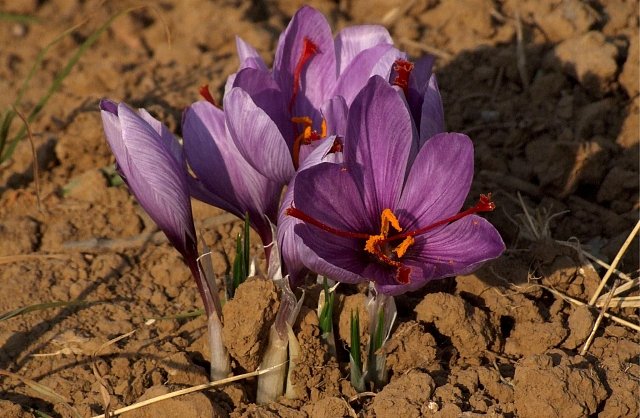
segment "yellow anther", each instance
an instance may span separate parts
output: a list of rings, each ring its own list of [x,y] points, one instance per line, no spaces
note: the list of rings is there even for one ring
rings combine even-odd
[[[413,245],[415,241],[413,237],[409,236],[408,236],[392,251],[396,253],[396,254],[398,258],[400,258],[404,256],[411,245]]]
[[[381,235],[370,235],[365,244],[365,251],[366,251],[372,254],[376,254],[379,253],[379,249],[376,248],[377,244],[381,241],[385,239],[385,235],[379,234]]]
[[[391,210],[387,208],[382,211],[381,218],[381,234],[386,238],[389,230],[389,226],[391,226],[398,232],[403,231],[399,224],[398,220]]]
[[[327,126],[326,119],[323,118],[321,124],[321,137],[324,138],[327,136]]]
[[[298,124],[302,124],[306,126],[311,126],[313,123],[312,119],[310,117],[306,116],[301,116],[303,117],[292,117],[291,120],[294,123]]]

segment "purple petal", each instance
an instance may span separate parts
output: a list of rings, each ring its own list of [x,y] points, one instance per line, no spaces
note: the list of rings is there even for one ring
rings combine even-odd
[[[310,116],[316,118],[315,112],[328,97],[333,88],[336,78],[336,62],[332,33],[328,23],[322,14],[309,6],[305,6],[298,10],[281,36],[277,48],[273,68],[273,74],[288,102],[292,98],[295,69],[303,52],[304,39],[307,38],[317,46],[318,51],[306,64],[300,78],[300,89],[295,104],[293,114],[297,116]]]
[[[473,175],[474,160],[472,142],[466,135],[455,133],[445,133],[437,135],[428,141],[420,150],[411,168],[397,208],[397,215],[403,228],[410,230],[421,228],[454,215],[459,212],[469,191]]]
[[[185,111],[183,122],[184,145],[188,162],[201,184],[191,181],[191,190],[195,197],[227,210],[240,218],[244,218],[245,212],[249,212],[251,224],[261,237],[265,245],[271,242],[271,230],[265,216],[273,220],[275,219],[280,191],[280,187],[256,171],[242,156],[225,130],[223,111],[203,100],[194,104]]]
[[[385,208],[395,208],[400,196],[413,138],[412,121],[407,108],[399,94],[383,79],[377,76],[371,79],[355,99],[349,111],[348,120],[348,130],[345,145],[345,165],[353,176],[368,212],[378,218]]]
[[[233,87],[239,87],[249,95],[255,104],[265,112],[274,122],[280,129],[280,131],[290,148],[294,140],[293,135],[292,123],[289,118],[284,97],[277,84],[271,75],[270,72],[251,68],[246,68],[237,73],[236,77],[233,83]]]
[[[409,88],[414,89],[420,96],[424,95],[433,72],[433,66],[435,61],[435,57],[431,55],[425,55],[414,63],[414,67],[410,75],[409,82]]]
[[[358,93],[372,76],[378,75],[388,80],[394,62],[398,59],[405,58],[405,54],[388,44],[380,44],[363,51],[352,60],[347,68],[339,75],[333,94],[333,96],[343,96],[349,105]]]
[[[347,131],[347,123],[348,107],[344,98],[340,96],[335,96],[324,104],[321,109],[321,111],[327,123],[327,131],[329,135],[336,135],[344,138]]]
[[[418,289],[423,286],[429,281],[446,277],[468,274],[481,266],[484,262],[498,257],[504,251],[505,246],[499,233],[486,219],[475,215],[471,215],[446,226],[435,233],[416,237],[416,242],[409,250],[403,259],[404,263],[412,269],[410,283],[406,285],[387,285],[380,288],[383,293],[395,295]]]
[[[420,126],[420,141],[421,145],[430,138],[439,133],[445,132],[444,112],[442,102],[435,74],[431,76],[428,86],[424,94],[423,102],[421,111]]]
[[[293,193],[297,174],[290,183],[281,204],[281,208],[278,219],[278,241],[286,270],[290,277],[292,284],[298,284],[304,277],[308,270],[305,265],[305,260],[309,260],[312,257],[317,257],[302,241],[294,232],[294,226],[301,222],[296,218],[286,215],[286,209],[293,206]],[[328,154],[336,137],[331,137],[320,141],[308,157],[304,159],[297,173],[323,162],[342,163],[342,153],[338,153]]]
[[[224,99],[225,117],[228,130],[242,156],[260,173],[271,180],[281,184],[286,184],[294,176],[295,171],[288,146],[276,125],[262,109],[257,106],[246,92],[239,88],[233,88]]]
[[[343,28],[337,35],[335,41],[335,48],[337,59],[338,74],[341,74],[349,65],[354,58],[363,51],[380,44],[386,44],[393,45],[393,41],[387,29],[382,26],[376,25],[360,25]]]
[[[253,47],[238,36],[236,36],[236,47],[240,64],[239,69],[248,68],[253,68],[267,71],[268,69],[258,52]]]
[[[117,116],[113,112],[113,107],[109,103],[101,104],[103,123],[107,140],[126,179],[128,186],[143,208],[165,233],[173,245],[188,259],[197,256],[196,241],[186,175],[181,161],[177,161],[172,151],[156,129],[137,113],[122,103],[117,106]]]

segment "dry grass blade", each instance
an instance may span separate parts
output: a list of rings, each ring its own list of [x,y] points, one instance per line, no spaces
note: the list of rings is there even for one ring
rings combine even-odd
[[[611,265],[605,262],[599,258],[588,252],[583,249],[578,242],[575,243],[571,241],[562,241],[556,240],[557,243],[573,248],[587,258],[602,267],[606,269],[610,269]],[[612,272],[622,279],[627,281],[631,281],[632,279],[630,276],[614,268]]]
[[[148,405],[164,400],[191,393],[208,389],[241,380],[257,376],[268,373],[280,367],[284,366],[287,363],[285,362],[263,370],[258,370],[224,379],[218,380],[176,391],[140,402],[119,409],[112,412],[110,416],[116,416],[126,412],[141,408]],[[105,418],[108,416],[101,414],[91,418]]]
[[[55,259],[65,261],[69,261],[69,256],[62,254],[25,254],[23,255],[16,255],[4,256],[0,257],[0,265],[4,264],[8,264],[27,261],[33,260],[48,259]]]
[[[608,306],[612,308],[640,308],[640,296],[625,296],[621,297],[612,297]],[[599,302],[598,301],[595,306],[602,307],[606,305],[606,301]],[[608,293],[607,296],[611,294],[612,293]]]
[[[638,221],[633,229],[621,247],[606,273],[602,279],[599,285],[594,294],[589,302],[589,305],[594,305],[601,293],[611,275],[618,264],[627,250],[633,240],[638,233],[640,229],[640,221]]]
[[[12,107],[13,110],[20,119],[21,119],[25,126],[27,131],[27,135],[31,148],[33,160],[33,172],[35,188],[36,189],[37,207],[39,212],[42,212],[41,195],[40,189],[39,174],[39,165],[32,131],[31,130],[30,125],[26,117],[19,111],[14,107]]]
[[[587,305],[587,303],[581,301],[571,297],[556,290],[550,287],[542,285],[534,285],[545,289],[557,296],[575,305],[580,306]],[[636,324],[611,314],[604,312],[603,316],[611,320],[636,331],[636,332],[640,332],[640,325]]]
[[[80,413],[74,408],[70,404],[71,401],[65,397],[57,393],[48,387],[26,377],[4,370],[0,370],[0,375],[2,375],[16,379],[20,381],[34,391],[46,398],[64,406],[77,418],[81,418]]]
[[[604,304],[601,309],[599,316],[596,320],[592,330],[580,353],[580,355],[584,356],[588,350],[589,346],[590,346],[601,323],[607,309],[612,298],[613,293],[618,283],[618,278],[614,283],[612,290],[609,294]]]
[[[0,314],[0,321],[2,321],[24,314],[35,311],[63,307],[80,306],[88,304],[89,302],[82,300],[74,300],[72,301],[58,301],[43,303],[35,304],[19,308]]]
[[[441,58],[447,61],[452,59],[453,55],[441,49],[436,48],[429,45],[406,38],[399,38],[399,43],[409,47],[415,48],[423,51],[430,54]]]

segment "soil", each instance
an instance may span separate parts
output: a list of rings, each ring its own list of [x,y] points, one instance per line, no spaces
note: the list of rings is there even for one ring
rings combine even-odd
[[[385,23],[399,46],[415,57],[434,52],[448,130],[468,133],[476,148],[476,175],[470,196],[492,191],[499,209],[488,216],[500,231],[509,249],[504,256],[471,275],[434,282],[421,291],[397,297],[398,319],[392,337],[385,347],[391,382],[379,392],[358,395],[349,383],[347,318],[352,309],[361,308],[362,331],[367,330],[362,287],[341,286],[334,320],[338,357],[334,359],[320,339],[316,310],[318,289],[310,289],[295,329],[303,351],[293,376],[300,399],[255,405],[255,380],[247,380],[128,413],[127,417],[304,417],[373,416],[610,417],[639,416],[640,338],[637,332],[604,318],[586,355],[579,354],[599,312],[572,304],[548,289],[588,302],[605,271],[565,244],[574,243],[610,263],[638,219],[639,165],[638,2],[630,0],[507,0],[315,1],[310,3],[327,15],[335,30],[351,24]],[[106,403],[113,410],[171,390],[208,381],[205,318],[172,316],[202,308],[195,285],[181,259],[138,206],[125,187],[112,184],[108,172],[114,162],[103,136],[97,102],[104,96],[149,109],[179,135],[180,110],[198,98],[198,86],[208,83],[219,101],[226,76],[236,68],[234,35],[240,35],[271,61],[279,33],[302,2],[283,0],[255,1],[164,0],[119,17],[84,56],[32,125],[36,147],[42,209],[38,210],[30,144],[24,140],[0,170],[0,313],[43,302],[81,300],[80,304],[31,311],[0,321],[0,369],[35,381],[60,395],[56,399],[14,377],[0,377],[0,417],[73,416],[72,407],[83,417],[103,413]],[[63,31],[79,25],[49,52],[31,83],[18,110],[29,113],[76,48],[108,17],[135,3],[74,0],[0,0],[0,11],[33,15],[38,20],[25,23],[0,19],[0,110],[11,105],[40,50]],[[234,374],[250,371],[258,363],[278,302],[270,286],[255,280],[242,285],[247,302],[225,305],[226,343],[233,356]],[[221,211],[195,202],[197,229],[213,251],[214,268],[220,278],[228,271],[240,223]],[[638,276],[638,239],[619,263],[619,270]],[[638,324],[637,310],[612,306],[611,313]],[[521,200],[535,222],[526,221]]]

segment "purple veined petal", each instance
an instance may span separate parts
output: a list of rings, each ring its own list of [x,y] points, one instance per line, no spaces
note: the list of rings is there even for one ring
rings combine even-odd
[[[112,113],[113,106],[101,103],[102,114],[108,142],[125,177],[129,188],[143,208],[165,233],[173,245],[188,259],[194,260],[197,255],[196,240],[186,177],[186,173],[156,129],[137,113],[122,103],[117,106],[117,116]],[[116,123],[115,116],[120,124],[120,134],[115,134]]]
[[[425,55],[419,59],[414,63],[414,67],[409,78],[409,88],[415,90],[420,96],[424,95],[433,72],[433,66],[436,58],[432,55]]]
[[[188,162],[199,180],[190,180],[190,189],[194,197],[222,208],[244,219],[245,212],[249,212],[251,224],[261,237],[265,245],[271,242],[271,230],[265,217],[275,220],[277,213],[277,204],[280,194],[280,187],[260,174],[242,157],[235,144],[227,135],[223,111],[203,100],[194,104],[186,110],[183,120],[184,147]]]
[[[342,96],[346,100],[347,104],[351,104],[355,97],[371,77],[377,75],[381,76],[385,79],[389,79],[390,73],[394,62],[398,59],[405,57],[405,54],[388,44],[380,44],[361,52],[351,61],[349,65],[339,76],[332,96]]]
[[[420,145],[424,144],[429,139],[437,134],[445,131],[444,112],[441,98],[435,74],[433,74],[430,79],[426,91],[425,91],[422,105],[420,123]]]
[[[257,171],[269,179],[280,184],[287,184],[295,173],[290,151],[285,140],[276,125],[264,111],[256,105],[248,94],[240,88],[233,88],[224,99],[225,116],[227,128],[240,153],[251,165]]]
[[[240,64],[239,69],[252,68],[268,71],[268,68],[259,54],[251,45],[246,42],[240,37],[236,35],[236,47]]]
[[[263,110],[275,123],[279,128],[289,147],[291,150],[293,143],[293,125],[289,118],[284,97],[277,84],[273,78],[270,72],[251,68],[245,68],[237,73],[233,83],[233,87],[239,87],[248,94],[256,105]]]
[[[294,226],[301,222],[296,218],[286,215],[286,209],[293,205],[293,194],[296,177],[294,177],[290,183],[281,204],[281,208],[278,219],[278,240],[284,263],[293,285],[299,284],[301,279],[305,276],[308,270],[305,265],[305,261],[315,256],[294,232]],[[333,145],[336,136],[332,136],[323,140],[317,141],[317,145],[311,152],[302,162],[299,168],[298,173],[322,162],[328,162],[341,164],[343,162],[342,153],[329,153]]]
[[[293,94],[294,76],[299,60],[303,53],[304,41],[306,37],[317,46],[318,52],[311,57],[305,65],[300,77],[300,87],[292,112],[294,116],[312,116],[315,121],[314,109],[319,109],[332,90],[336,79],[336,61],[333,38],[330,26],[322,14],[309,6],[304,6],[298,10],[281,36],[276,50],[273,68],[273,74],[288,102]]]
[[[400,196],[413,140],[413,130],[411,117],[405,103],[396,90],[380,77],[374,76],[367,84],[355,99],[349,110],[347,134],[344,148],[346,167],[354,178],[368,213],[378,219],[385,208],[395,208]]]
[[[324,104],[321,108],[321,112],[327,123],[327,131],[329,135],[336,135],[344,138],[347,130],[347,123],[348,107],[344,98],[340,96],[335,96]]]
[[[465,135],[457,133],[443,133],[431,138],[420,150],[411,168],[398,205],[396,215],[399,219],[401,226],[407,230],[415,230],[429,225],[457,214],[460,210],[468,194],[472,182],[474,166],[474,153],[472,141]]]
[[[159,121],[149,114],[149,112],[144,109],[139,109],[138,111],[142,119],[144,119],[160,136],[160,137],[164,142],[176,161],[186,170],[186,167],[184,159],[183,149],[177,139],[164,124]]]
[[[471,215],[454,222],[431,234],[416,237],[416,243],[409,250],[402,261],[412,269],[411,282],[407,285],[401,286],[397,285],[383,286],[380,290],[385,293],[395,295],[420,288],[429,281],[452,276],[467,274],[477,269],[484,263],[501,255],[505,248],[502,238],[496,229],[485,219],[476,215]]]
[[[381,44],[386,44],[393,45],[393,41],[387,29],[379,25],[360,25],[343,28],[337,35],[335,41],[335,48],[337,59],[337,65],[338,75],[342,73],[356,56],[365,50]]]

